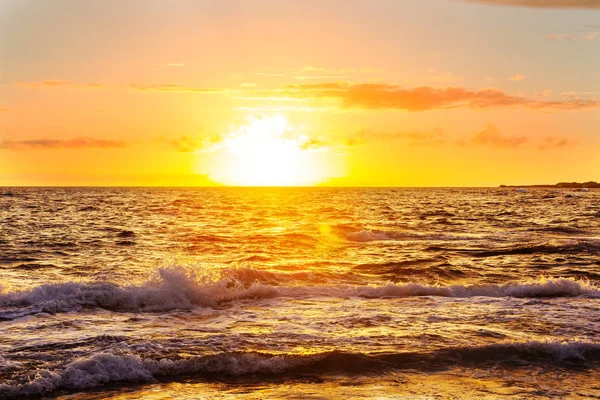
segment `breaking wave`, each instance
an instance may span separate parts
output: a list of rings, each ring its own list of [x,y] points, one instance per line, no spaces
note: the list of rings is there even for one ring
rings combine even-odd
[[[600,361],[600,344],[592,342],[556,342],[530,341],[526,342],[511,342],[479,346],[463,346],[447,348],[422,353],[416,352],[372,354],[350,353],[335,351],[308,355],[249,352],[222,353],[200,356],[155,358],[141,354],[122,354],[102,353],[80,358],[53,369],[43,370],[21,381],[13,380],[0,385],[0,397],[9,398],[47,394],[59,390],[77,390],[91,388],[117,382],[146,382],[161,378],[174,378],[225,379],[233,377],[250,377],[254,379],[277,376],[284,379],[288,376],[326,376],[330,374],[372,374],[395,370],[432,371],[458,367],[485,367],[491,364],[517,367],[529,364],[554,365],[565,367],[573,366],[580,368]]]
[[[443,286],[412,283],[373,285],[294,285],[290,274],[244,268],[223,269],[217,274],[208,275],[194,268],[172,267],[159,269],[154,278],[137,285],[121,285],[114,282],[67,282],[41,285],[27,290],[0,294],[0,320],[8,320],[32,314],[69,312],[83,309],[96,308],[127,312],[153,312],[200,307],[217,307],[225,303],[251,299],[284,298],[354,297],[371,298],[389,298],[419,296],[465,297],[569,297],[585,295],[595,297],[600,295],[600,289],[589,281],[566,278],[552,279],[543,278],[522,282],[510,282],[503,284],[453,285]],[[295,278],[309,278],[294,273]]]

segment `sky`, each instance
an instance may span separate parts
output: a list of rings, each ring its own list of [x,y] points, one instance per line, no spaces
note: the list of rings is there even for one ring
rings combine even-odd
[[[299,1],[261,0],[85,0],[0,0],[0,185],[93,186],[318,185],[349,186],[488,186],[600,180],[600,0],[318,0]]]

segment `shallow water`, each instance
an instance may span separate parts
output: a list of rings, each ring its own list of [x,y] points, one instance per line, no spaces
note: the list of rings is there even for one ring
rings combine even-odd
[[[148,189],[0,188],[0,398],[47,395],[65,398],[284,398],[395,398],[600,397],[600,191],[481,189],[367,189],[285,188]]]

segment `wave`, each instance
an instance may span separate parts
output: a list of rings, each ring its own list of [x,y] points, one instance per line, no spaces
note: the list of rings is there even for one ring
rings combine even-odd
[[[511,255],[527,255],[550,254],[579,254],[584,253],[596,255],[600,252],[600,242],[596,240],[586,240],[563,244],[556,244],[552,243],[523,245],[509,247],[485,249],[459,248],[455,248],[436,246],[427,247],[424,251],[437,252],[451,252],[468,255],[474,257],[489,257]]]
[[[455,266],[446,261],[444,257],[439,257],[435,258],[415,259],[408,260],[374,263],[361,264],[353,267],[354,270],[358,270],[362,274],[367,274],[391,280],[405,280],[417,277],[422,280],[433,280],[448,279],[448,280],[467,277],[471,272],[470,269],[463,266]]]
[[[526,342],[511,342],[477,346],[460,346],[424,352],[384,353],[348,353],[337,351],[313,354],[274,354],[254,352],[236,352],[186,357],[175,356],[156,359],[139,354],[122,354],[102,353],[80,358],[56,368],[39,371],[25,382],[13,380],[0,385],[0,397],[11,398],[46,394],[61,390],[78,390],[96,387],[117,382],[144,382],[167,378],[196,378],[205,380],[250,377],[254,379],[279,377],[324,376],[335,374],[369,374],[384,373],[391,370],[434,371],[457,367],[481,368],[492,364],[514,368],[532,364],[549,365],[584,367],[596,365],[600,360],[600,343],[578,341],[568,342],[554,342],[530,341]]]
[[[159,268],[155,277],[138,285],[120,285],[115,282],[89,282],[81,281],[47,284],[16,292],[0,293],[0,319],[5,320],[40,313],[60,313],[92,308],[97,308],[121,312],[154,312],[201,307],[217,307],[223,304],[252,299],[283,298],[355,297],[370,298],[389,298],[418,296],[465,297],[545,297],[600,296],[600,289],[588,281],[568,278],[548,279],[544,278],[523,282],[510,282],[503,284],[453,285],[444,286],[420,284],[411,282],[399,284],[389,283],[382,285],[289,285],[293,278],[310,282],[310,274],[295,273],[291,274],[245,268],[232,268],[216,271],[179,267]]]

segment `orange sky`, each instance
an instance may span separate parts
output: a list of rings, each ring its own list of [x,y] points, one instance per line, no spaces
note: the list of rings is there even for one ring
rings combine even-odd
[[[52,2],[9,0],[0,3],[0,185],[110,185],[321,184],[360,186],[486,186],[600,180],[600,6],[593,0],[383,0],[375,2],[366,0],[286,2],[276,0],[186,1],[96,1],[56,0]]]

